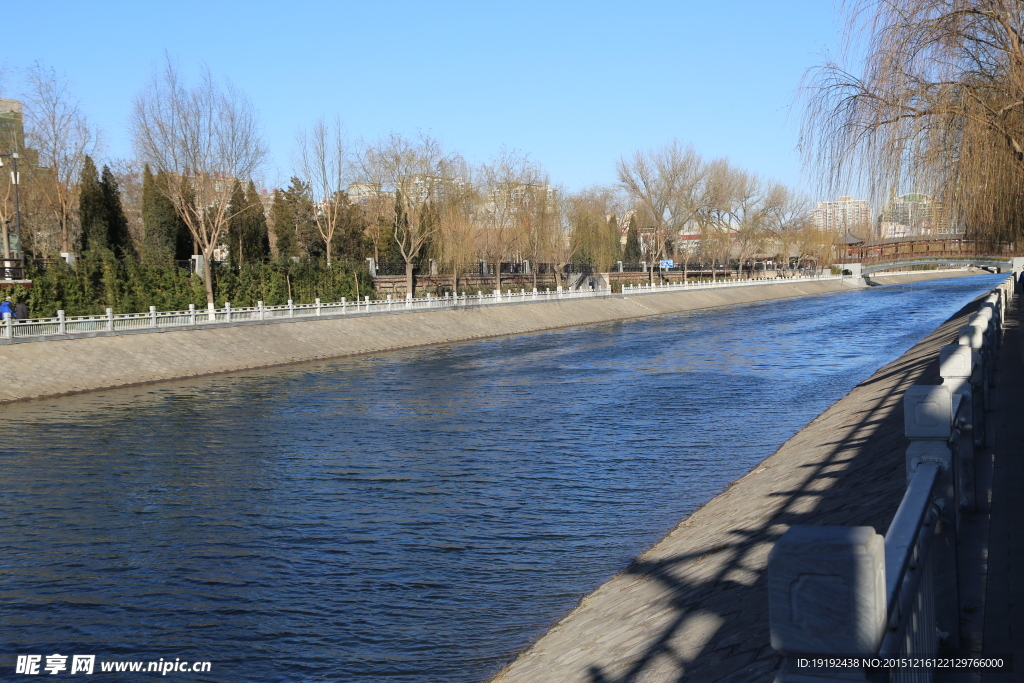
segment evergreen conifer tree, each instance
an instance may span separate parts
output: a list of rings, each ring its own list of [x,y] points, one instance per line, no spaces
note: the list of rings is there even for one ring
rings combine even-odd
[[[246,255],[259,263],[269,258],[270,250],[268,230],[266,217],[261,199],[253,182],[250,180],[246,193],[246,200],[248,205],[246,213],[247,227],[249,238],[249,247]]]
[[[123,259],[135,257],[135,250],[128,226],[128,221],[123,209],[119,188],[116,179],[108,166],[104,164],[100,184],[103,202],[103,210],[107,228],[107,244],[117,257]]]
[[[313,217],[314,205],[311,198],[309,185],[297,177],[293,177],[287,190],[276,190],[272,210],[275,235],[277,239],[277,250],[279,255],[290,256],[298,256],[302,255],[319,256],[323,251],[324,246]]]
[[[188,260],[192,252],[191,235],[169,200],[159,191],[160,184],[146,165],[143,175],[143,192],[142,207],[145,245],[148,251],[161,260]]]
[[[81,230],[81,252],[100,247],[108,247],[108,227],[107,222],[105,200],[96,167],[91,157],[86,154],[80,177],[79,206],[79,215]]]
[[[237,272],[247,256],[246,251],[247,244],[246,215],[247,203],[245,193],[240,182],[236,181],[231,195],[229,208],[227,212],[229,216],[227,233],[225,237],[228,245],[229,264],[233,272]]]
[[[635,216],[631,216],[627,233],[627,239],[623,259],[625,263],[634,264],[641,262],[642,258],[642,253]]]
[[[296,255],[297,249],[293,222],[289,203],[285,195],[285,190],[275,189],[273,195],[273,200],[271,208],[275,238],[275,247],[278,255],[287,257]]]

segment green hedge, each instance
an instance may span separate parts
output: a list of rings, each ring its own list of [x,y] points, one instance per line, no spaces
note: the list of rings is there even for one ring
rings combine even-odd
[[[32,317],[55,317],[58,310],[64,310],[66,315],[99,315],[109,306],[116,313],[147,312],[152,305],[159,311],[184,310],[191,304],[205,308],[206,294],[202,279],[171,263],[131,259],[119,260],[108,249],[98,249],[80,256],[73,267],[57,261],[44,269],[30,269],[31,289],[19,286],[6,290],[16,301],[25,299]],[[356,294],[355,283],[358,275],[360,296],[374,295],[372,284],[365,266],[335,261],[330,268],[323,261],[307,259],[297,262],[286,259],[266,264],[244,264],[235,272],[225,264],[216,264],[213,270],[215,299],[218,307],[229,301],[235,307],[255,306],[261,299],[267,306],[285,304],[290,297],[297,303],[311,303],[318,297],[325,302],[340,301],[342,297],[352,301]]]

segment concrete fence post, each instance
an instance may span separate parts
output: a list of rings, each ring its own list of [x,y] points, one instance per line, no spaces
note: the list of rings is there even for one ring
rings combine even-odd
[[[210,323],[216,322],[216,308],[214,302],[209,302],[207,306],[208,312],[207,316]]]
[[[906,469],[908,483],[921,463],[937,463],[942,470],[935,492],[940,513],[931,550],[933,556],[934,574],[933,578],[936,627],[947,634],[947,645],[954,647],[959,645],[960,614],[958,593],[956,520],[957,514],[956,475],[950,443],[953,434],[952,393],[948,385],[913,385],[904,394],[904,411],[905,435],[912,441],[906,452]]]
[[[976,411],[974,403],[976,394],[972,389],[971,379],[975,372],[975,354],[968,346],[948,345],[940,348],[940,374],[943,379],[943,386],[949,386],[954,401],[958,399],[962,404],[959,412],[963,424],[955,425],[959,431],[959,437],[955,445],[958,488],[957,496],[961,509],[969,512],[975,510],[976,498],[974,479],[974,454],[975,440],[981,432],[976,419],[982,411]]]
[[[225,309],[226,317],[225,315],[226,322],[232,322],[232,308],[230,302],[225,302]]]
[[[13,339],[13,317],[11,313],[6,312],[3,314],[4,318],[4,334],[5,338],[9,339]]]
[[[189,304],[189,324],[194,326],[196,323],[196,310],[194,304]]]
[[[113,332],[114,328],[113,308],[106,308],[106,317],[107,319],[106,324],[106,328],[108,332]]]
[[[257,303],[258,315],[258,319],[262,321],[265,319],[265,307],[263,301],[258,301]]]
[[[151,305],[149,308],[150,327],[155,328],[157,327],[156,307]]]
[[[979,324],[959,327],[958,338],[958,345],[967,346],[979,353],[981,361],[981,382],[980,387],[984,400],[985,410],[989,408],[989,383],[990,363],[985,347],[985,329]]]
[[[315,297],[316,316],[321,316],[322,312],[322,309],[321,300],[318,296],[316,299]]]
[[[838,680],[867,681],[866,672],[835,667],[797,670],[789,656],[806,655],[876,655],[885,631],[887,614],[884,539],[872,527],[794,526],[789,528],[770,551],[767,568],[771,646],[787,658],[775,681],[779,683]]]
[[[341,300],[342,313],[343,315],[347,313],[347,306],[346,297],[342,297]]]
[[[62,335],[66,334],[65,310],[57,310],[58,326],[58,334]]]
[[[413,292],[406,292],[405,299],[405,309],[412,309]]]
[[[295,310],[294,302],[291,298],[287,300],[288,312],[288,318],[294,318],[294,314]]]
[[[387,311],[391,311],[392,309],[392,295],[388,293],[387,298]]]

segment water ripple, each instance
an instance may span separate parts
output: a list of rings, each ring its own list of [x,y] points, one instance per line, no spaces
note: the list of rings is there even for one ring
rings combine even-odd
[[[593,589],[881,365],[897,356],[999,277],[828,295],[421,349],[5,407],[0,458],[0,558],[0,667],[13,665],[12,654],[67,652],[110,658],[211,660],[213,671],[190,680],[267,682],[300,680],[471,681],[483,680]]]

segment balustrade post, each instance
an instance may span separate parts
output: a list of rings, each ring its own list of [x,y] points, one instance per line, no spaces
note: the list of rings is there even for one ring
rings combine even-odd
[[[258,319],[262,321],[265,319],[265,308],[263,300],[257,302],[258,315]]]
[[[346,297],[342,297],[341,299],[342,309],[342,315],[347,314],[347,306]]]
[[[316,316],[321,316],[322,311],[321,308],[321,300],[318,296],[316,299],[315,297]]]
[[[65,310],[57,310],[58,326],[58,335],[65,335],[66,333]]]
[[[4,318],[4,335],[6,339],[13,339],[13,317],[11,313],[6,312],[3,314]]]
[[[189,304],[189,324],[194,326],[196,323],[196,310],[194,304]]]
[[[947,345],[940,348],[940,374],[943,379],[943,386],[948,386],[955,401],[959,400],[959,409],[954,414],[954,420],[959,415],[960,423],[954,425],[957,437],[955,445],[958,487],[957,496],[961,509],[970,512],[975,510],[976,496],[974,478],[974,450],[975,440],[981,432],[977,423],[979,415],[984,421],[984,415],[974,409],[975,392],[972,391],[971,380],[974,370],[975,357],[973,351],[968,347],[956,345]]]
[[[958,338],[958,345],[967,346],[978,352],[980,357],[980,368],[981,380],[979,385],[984,401],[985,410],[989,409],[989,375],[991,370],[988,356],[985,347],[985,332],[984,327],[978,324],[959,327]]]
[[[113,308],[106,308],[106,328],[108,332],[113,332],[114,328]]]
[[[952,391],[944,385],[913,385],[904,394],[904,411],[905,435],[912,441],[906,452],[906,469],[908,483],[921,463],[935,463],[942,469],[935,490],[935,503],[940,511],[931,548],[934,569],[933,582],[936,626],[945,636],[947,645],[957,648],[959,644],[960,615],[957,573],[957,536],[956,532],[957,504],[957,469],[954,465],[950,443],[953,437]]]
[[[392,309],[392,295],[388,293],[387,298],[387,311],[391,311]]]
[[[156,308],[155,306],[149,306],[150,327],[155,328],[157,327],[157,323]]]
[[[216,322],[216,308],[214,302],[208,302],[207,307],[207,316],[208,322],[212,323]]]
[[[287,300],[288,312],[288,318],[294,318],[294,314],[295,310],[294,302],[291,298]]]
[[[225,302],[226,322],[232,322],[232,310],[230,302]]]
[[[799,656],[876,655],[886,628],[887,607],[884,539],[870,527],[808,526],[794,525],[777,541],[769,555],[767,571],[771,646],[786,657],[775,683],[790,683],[837,680],[852,681],[869,681],[868,674],[865,670],[834,667],[816,669],[798,668],[793,660]]]

